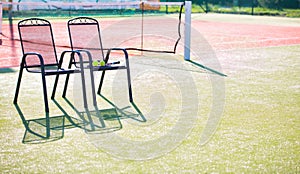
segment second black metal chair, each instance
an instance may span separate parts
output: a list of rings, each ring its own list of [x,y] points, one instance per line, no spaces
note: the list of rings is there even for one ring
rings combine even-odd
[[[109,70],[117,70],[122,69],[126,70],[127,74],[128,89],[129,101],[133,102],[131,83],[130,71],[129,62],[129,57],[126,49],[120,48],[116,48],[104,49],[102,43],[100,28],[99,24],[97,20],[89,17],[78,17],[68,21],[68,27],[70,42],[72,50],[86,50],[90,52],[92,56],[93,61],[105,61],[105,66],[101,65],[92,66],[93,71],[102,71],[102,75],[100,80],[98,89],[97,93],[100,94],[104,79],[105,72]],[[109,63],[110,53],[111,55],[112,51],[116,51],[124,53],[125,65],[121,65],[112,63]],[[66,80],[63,97],[65,97],[69,79],[69,75],[68,73]],[[77,66],[79,60],[75,60],[69,64],[69,69],[73,65]],[[83,61],[84,63],[88,63],[88,59],[87,62]]]

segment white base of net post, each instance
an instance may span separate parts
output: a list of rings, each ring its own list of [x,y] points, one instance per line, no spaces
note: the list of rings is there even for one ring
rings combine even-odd
[[[184,38],[185,38],[184,41],[184,59],[186,60],[190,60],[190,53],[191,37],[191,18],[192,2],[190,1],[185,1],[185,21]]]

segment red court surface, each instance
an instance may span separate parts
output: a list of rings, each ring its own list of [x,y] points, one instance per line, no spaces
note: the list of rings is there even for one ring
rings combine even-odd
[[[273,25],[236,23],[228,22],[218,22],[198,20],[194,20],[192,23],[192,27],[197,30],[202,37],[204,37],[216,52],[226,50],[233,50],[255,48],[259,48],[279,46],[300,45],[300,26],[287,26]],[[2,44],[0,47],[0,68],[17,67],[19,64],[21,57],[21,48],[18,39],[19,38],[16,25],[13,26],[13,33],[8,24],[3,24],[2,31],[3,29]],[[55,42],[57,46],[58,53],[63,50],[68,49],[69,43],[66,24],[66,21],[60,20],[57,22],[52,22],[55,39]],[[102,28],[104,28],[112,23],[106,19],[104,22],[101,22]]]
[[[238,49],[247,48],[251,48],[270,47],[275,46],[296,45],[300,44],[300,27],[275,26],[256,24],[242,24],[234,23],[216,22],[212,22],[194,21],[193,24],[195,26],[206,26],[199,28],[199,32],[207,39],[210,44],[216,51],[221,50]]]

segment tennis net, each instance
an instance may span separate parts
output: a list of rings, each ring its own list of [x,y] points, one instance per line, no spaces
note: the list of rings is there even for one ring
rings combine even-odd
[[[68,2],[55,0],[14,0],[11,2],[2,2],[3,10],[2,16],[11,20],[18,20],[29,17],[40,17],[50,19],[55,22],[55,18],[64,18],[68,19],[80,16],[91,16],[97,18],[100,23],[104,46],[105,48],[118,47],[123,47],[129,50],[144,51],[164,53],[176,53],[177,47],[183,36],[184,26],[184,20],[182,16],[184,9],[185,2],[180,1],[176,2],[165,2],[157,0],[140,1],[134,0],[119,0],[111,1],[100,0],[94,1],[88,0],[84,2],[73,0]]]

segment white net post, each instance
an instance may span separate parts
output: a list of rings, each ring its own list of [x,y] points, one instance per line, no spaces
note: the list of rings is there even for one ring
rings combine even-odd
[[[2,45],[2,12],[3,10],[2,1],[0,1],[0,45]]]
[[[184,59],[186,60],[190,60],[190,53],[191,37],[191,18],[192,2],[190,1],[185,1],[185,20],[184,39],[185,37],[184,42]]]

